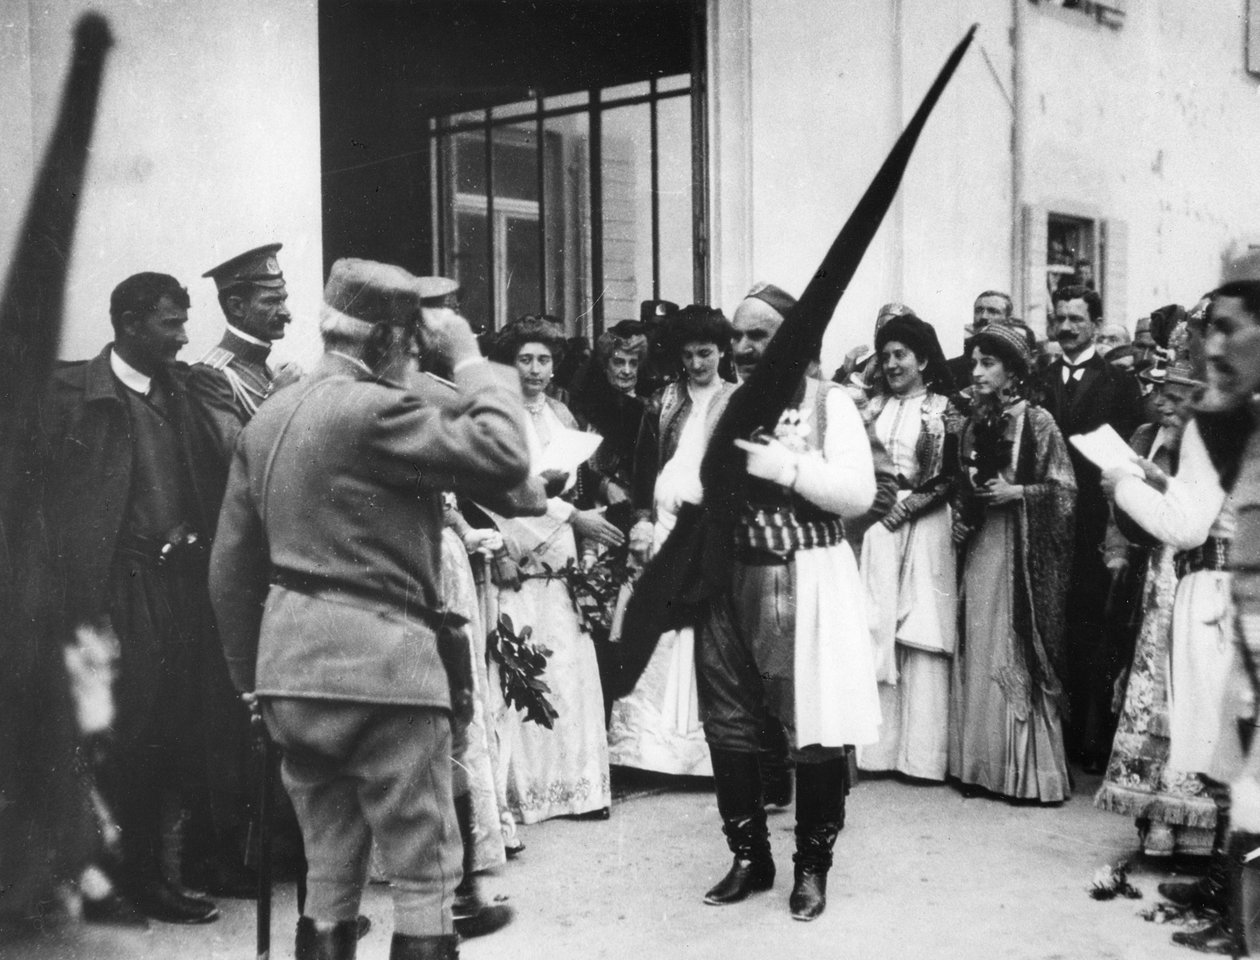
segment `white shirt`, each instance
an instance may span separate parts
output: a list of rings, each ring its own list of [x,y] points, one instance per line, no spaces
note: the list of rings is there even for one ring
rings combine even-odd
[[[1083,369],[1080,369],[1083,365],[1094,357],[1096,353],[1094,346],[1090,344],[1074,361],[1063,355],[1062,382],[1066,384],[1070,378],[1079,381],[1083,375]]]
[[[112,372],[128,389],[143,396],[147,396],[151,388],[151,378],[137,370],[120,357],[115,350],[111,348],[110,353],[110,364]]]

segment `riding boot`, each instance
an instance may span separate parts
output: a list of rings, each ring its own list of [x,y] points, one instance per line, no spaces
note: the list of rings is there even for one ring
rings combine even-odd
[[[455,807],[463,848],[463,878],[456,888],[453,910],[455,928],[459,935],[466,939],[493,933],[511,922],[513,915],[512,908],[505,904],[488,904],[481,898],[478,881],[474,871],[475,839],[473,826],[475,817],[471,793],[465,793],[455,797]]]
[[[318,929],[313,919],[303,916],[298,920],[295,947],[295,960],[355,960],[358,937],[358,920],[340,921],[328,929]]]
[[[1164,881],[1157,886],[1160,896],[1179,906],[1208,909],[1221,914],[1228,910],[1227,890],[1230,869],[1226,851],[1230,827],[1230,799],[1228,786],[1213,781],[1206,784],[1218,809],[1212,851],[1206,874],[1197,880],[1189,881]]]
[[[723,821],[723,829],[734,858],[730,871],[704,896],[704,902],[711,905],[724,905],[744,900],[750,893],[767,890],[773,885],[775,870],[770,848],[765,809],[763,803],[757,754],[736,752],[710,747],[718,808]]]
[[[764,801],[767,806],[786,807],[792,802],[793,779],[792,775],[793,765],[789,755],[789,747],[783,724],[776,718],[767,714],[759,738],[759,762]]]
[[[411,936],[395,933],[392,939],[389,960],[459,960],[459,938],[457,934],[434,936]]]
[[[832,852],[835,841],[844,824],[847,760],[841,757],[817,763],[798,763],[796,773],[797,800],[795,837],[796,843],[794,885],[790,898],[791,915],[796,920],[810,921],[822,914],[826,905],[826,878],[832,863]]]

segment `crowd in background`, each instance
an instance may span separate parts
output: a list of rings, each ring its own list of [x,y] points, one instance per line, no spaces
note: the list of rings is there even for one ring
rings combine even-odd
[[[849,744],[844,793],[857,770],[883,772],[1019,802],[1053,804],[1071,797],[1073,772],[1105,774],[1096,803],[1134,818],[1145,853],[1216,855],[1226,848],[1228,801],[1213,756],[1230,656],[1227,569],[1233,520],[1221,470],[1191,412],[1205,393],[1211,302],[1159,308],[1134,326],[1107,317],[1093,288],[1067,283],[1055,290],[1045,338],[1039,341],[1000,290],[979,293],[963,355],[947,360],[932,323],[905,304],[887,303],[875,319],[872,347],[853,350],[830,378],[815,363],[816,407],[785,426],[806,448],[841,393],[862,415],[876,494],[843,525],[859,588],[837,594],[869,632],[860,642],[875,685],[864,742]],[[518,827],[557,817],[608,818],[612,765],[690,777],[715,774],[697,676],[698,638],[689,626],[660,637],[633,691],[616,699],[605,693],[623,636],[620,618],[640,571],[664,545],[682,510],[703,502],[702,463],[715,423],[767,348],[767,327],[740,318],[748,304],[783,321],[795,303],[782,289],[759,284],[728,318],[715,307],[646,301],[640,318],[615,321],[593,341],[566,336],[559,317],[526,315],[478,341],[481,352],[508,367],[523,403],[536,510],[452,488],[446,498],[439,559],[440,606],[458,615],[473,702],[453,747],[465,876],[455,910],[466,936],[506,923],[505,910],[480,900],[474,876],[525,849]],[[292,378],[266,367],[267,352],[289,321],[274,248],[213,273],[229,328],[224,343],[177,386],[163,370],[183,345],[188,296],[174,279],[146,273],[121,284],[111,308],[117,340],[98,360],[63,375],[43,440],[54,448],[94,413],[63,398],[102,389],[120,398],[161,462],[137,456],[127,469],[146,472],[149,499],[127,498],[119,549],[87,572],[61,569],[49,577],[69,587],[68,609],[112,610],[116,632],[184,637],[141,677],[122,643],[122,719],[146,734],[115,729],[85,775],[97,824],[115,819],[79,879],[87,919],[140,922],[137,914],[185,923],[214,920],[214,905],[178,884],[219,896],[250,896],[248,823],[254,814],[245,711],[201,646],[215,628],[200,598],[154,624],[149,592],[204,597],[204,538],[210,537],[240,428]],[[784,717],[766,716],[759,737],[761,796],[770,804],[790,803],[793,782]],[[1134,449],[1132,462],[1102,471],[1066,440],[1109,425]],[[77,484],[47,494],[82,509],[70,532],[92,529],[100,495],[69,469]],[[282,803],[271,822],[296,877],[305,861],[290,809]],[[1208,903],[1229,886],[1218,873],[1170,895]],[[450,385],[414,366],[399,374],[411,390],[439,397]],[[575,433],[598,434],[598,447],[576,464],[563,461]],[[455,284],[429,277],[426,303],[451,303]],[[252,358],[257,382],[224,372]],[[336,354],[338,330],[324,318],[326,348]],[[94,655],[91,635],[78,639],[84,658]],[[79,451],[46,450],[57,463]]]

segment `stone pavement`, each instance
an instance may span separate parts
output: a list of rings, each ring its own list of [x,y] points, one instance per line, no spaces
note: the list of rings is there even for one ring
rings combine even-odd
[[[848,823],[837,844],[826,915],[812,924],[791,921],[786,903],[791,884],[792,814],[772,811],[770,829],[780,876],[773,890],[724,909],[703,905],[700,897],[729,864],[712,795],[702,781],[667,790],[640,782],[623,789],[609,821],[553,821],[521,829],[527,851],[482,884],[488,894],[508,895],[518,914],[514,924],[498,934],[462,945],[464,960],[545,957],[554,960],[685,958],[692,960],[755,958],[992,958],[996,960],[1187,960],[1192,954],[1168,941],[1176,926],[1145,922],[1138,914],[1156,903],[1156,885],[1169,871],[1136,857],[1130,879],[1145,894],[1141,900],[1093,901],[1086,892],[1095,869],[1133,854],[1137,837],[1130,819],[1096,810],[1089,803],[1098,778],[1081,777],[1075,799],[1057,808],[1014,806],[989,798],[964,799],[955,789],[882,779],[862,782],[850,797]],[[243,901],[224,901],[222,920],[207,927],[156,926],[144,933],[92,929],[47,934],[36,940],[0,947],[4,960],[248,960],[253,957],[253,906]],[[358,951],[363,960],[386,960],[390,931],[388,891],[376,885],[364,905],[375,926]],[[272,958],[292,957],[294,890],[290,884],[277,890]]]

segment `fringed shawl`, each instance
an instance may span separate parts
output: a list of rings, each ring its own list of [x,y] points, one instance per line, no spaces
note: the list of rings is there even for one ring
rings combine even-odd
[[[1013,558],[1014,627],[1017,654],[1025,669],[997,679],[1011,702],[1026,705],[1034,689],[1049,697],[1061,696],[1065,663],[1063,642],[1065,598],[1070,585],[1076,481],[1066,445],[1051,415],[1042,408],[1030,405],[1025,407],[1015,459],[1015,483],[1024,486],[1024,497],[1017,503],[1016,554]],[[972,495],[965,465],[960,464],[960,483],[956,486],[964,500]],[[961,449],[967,448],[971,422],[964,423]]]

